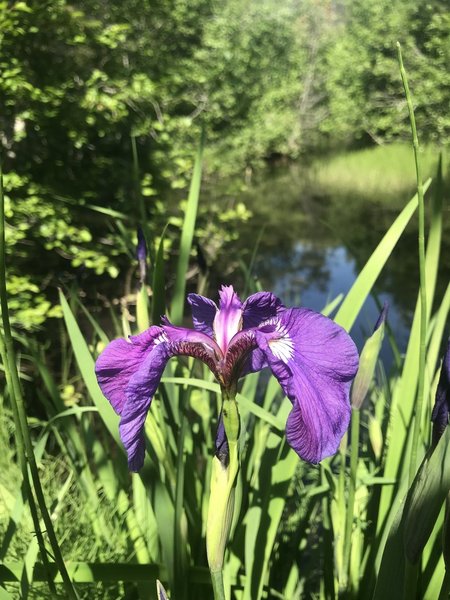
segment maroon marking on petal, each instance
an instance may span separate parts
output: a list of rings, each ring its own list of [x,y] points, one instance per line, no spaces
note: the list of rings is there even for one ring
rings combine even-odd
[[[248,358],[253,349],[257,346],[254,334],[252,330],[249,330],[237,333],[231,341],[224,359],[221,363],[221,372],[223,380],[227,384],[238,380],[242,373]]]
[[[172,351],[174,355],[179,355],[190,356],[200,360],[208,366],[217,379],[219,378],[218,371],[218,365],[220,357],[216,355],[213,349],[201,343],[189,342],[172,342],[170,345]]]

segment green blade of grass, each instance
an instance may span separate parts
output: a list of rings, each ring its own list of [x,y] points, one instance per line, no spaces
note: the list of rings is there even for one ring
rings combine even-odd
[[[61,305],[66,325],[78,365],[81,375],[89,393],[103,421],[114,439],[122,450],[123,448],[119,436],[118,423],[119,425],[119,418],[115,413],[110,404],[103,395],[98,385],[94,371],[95,364],[86,342],[82,334],[68,303],[60,289],[59,296]]]
[[[259,600],[262,595],[269,568],[269,564],[273,554],[273,547],[286,502],[286,495],[294,473],[299,463],[298,456],[288,448],[284,440],[280,443],[277,437],[271,432],[266,446],[271,450],[265,452],[260,469],[260,486],[253,499],[253,508],[248,514],[245,545],[246,553],[246,579],[243,596],[244,600]]]
[[[186,286],[186,276],[188,268],[197,215],[202,169],[202,163],[204,140],[204,133],[202,135],[195,162],[188,198],[181,237],[175,284],[174,293],[171,310],[171,317],[173,322],[177,325],[181,324],[183,318]]]
[[[0,293],[1,319],[3,327],[3,333],[0,329],[0,354],[4,364],[7,383],[10,392],[11,404],[16,431],[16,441],[22,473],[27,487],[27,496],[34,523],[37,539],[43,562],[47,565],[48,561],[42,533],[37,512],[36,503],[39,507],[53,554],[63,579],[67,597],[76,600],[78,595],[68,574],[52,521],[47,506],[35,457],[33,443],[31,438],[25,404],[20,381],[11,329],[6,281],[7,272],[6,267],[5,210],[3,187],[3,175],[0,161]],[[49,589],[54,593],[55,589],[52,580],[48,578]],[[27,466],[29,467],[33,488],[31,490]],[[33,492],[37,495],[35,505]]]
[[[392,399],[386,436],[389,444],[385,462],[384,475],[389,478],[401,478],[400,468],[406,464],[402,459],[406,450],[406,443],[412,430],[411,425],[418,379],[419,365],[419,356],[417,351],[420,341],[420,298],[418,298],[416,305],[401,377],[396,383],[392,393]],[[434,297],[439,261],[440,246],[442,226],[442,200],[439,193],[433,195],[431,220],[425,262],[427,285],[427,319],[429,322]],[[384,487],[380,498],[377,531],[380,531],[386,519],[392,503],[392,498],[396,491],[396,486],[390,488]]]
[[[152,324],[159,324],[163,315],[165,314],[166,310],[165,278],[164,247],[164,243],[167,226],[167,224],[162,233],[155,260],[153,272],[153,277],[152,288],[153,292],[151,313],[152,315]]]

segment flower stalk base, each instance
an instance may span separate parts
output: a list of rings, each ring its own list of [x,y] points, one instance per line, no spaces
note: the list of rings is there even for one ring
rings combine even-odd
[[[238,409],[234,394],[230,395],[227,390],[223,390],[222,416],[228,448],[227,461],[223,457],[213,456],[211,476],[211,486],[206,533],[207,554],[215,600],[224,600],[223,570],[224,556],[227,542],[229,537],[234,511],[235,484],[239,468],[238,443],[240,426],[240,421]]]

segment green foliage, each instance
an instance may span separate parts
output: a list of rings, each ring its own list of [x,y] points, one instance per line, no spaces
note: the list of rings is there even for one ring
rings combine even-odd
[[[262,374],[247,375],[237,396],[243,432],[240,442],[241,469],[236,492],[236,512],[226,558],[226,585],[235,600],[256,600],[267,597],[335,597],[338,593],[357,598],[386,597],[395,572],[395,592],[400,595],[408,582],[407,558],[424,547],[419,595],[437,597],[444,569],[440,551],[440,519],[435,523],[448,478],[437,477],[441,456],[446,456],[447,434],[425,475],[436,480],[430,497],[420,475],[413,489],[410,512],[402,514],[408,485],[408,468],[418,371],[419,312],[417,308],[407,353],[389,378],[381,373],[364,388],[367,396],[356,419],[354,410],[351,442],[344,440],[339,454],[318,466],[303,465],[285,443],[284,424],[290,409],[290,400],[280,397],[277,381]],[[144,467],[138,475],[128,475],[123,447],[118,439],[117,417],[99,390],[93,371],[93,356],[105,343],[103,330],[90,314],[82,329],[78,301],[60,296],[70,344],[60,347],[63,358],[60,382],[51,374],[43,348],[25,339],[25,348],[34,366],[33,384],[46,416],[35,424],[40,432],[34,451],[44,467],[43,481],[48,494],[55,499],[54,512],[56,530],[65,558],[70,558],[69,574],[86,597],[110,598],[128,593],[144,597],[160,577],[176,597],[210,597],[210,586],[205,554],[205,523],[209,494],[211,457],[221,391],[205,368],[190,360],[170,360],[146,423],[147,453]],[[425,397],[418,451],[422,457],[429,440],[428,422],[439,365],[439,351],[450,306],[450,287],[434,315],[432,309],[442,230],[441,186],[435,187],[427,252],[428,331]],[[358,277],[338,312],[335,320],[350,329],[417,206],[413,198],[390,227]],[[23,564],[38,561],[37,548],[22,561],[31,521],[26,504],[4,546],[10,581],[6,589],[16,591]],[[182,306],[188,256],[194,216],[185,220],[189,244],[182,247],[172,306]],[[11,524],[11,495],[18,494],[10,479],[0,479],[4,491],[2,532]],[[155,292],[162,296],[149,304],[165,305],[162,252],[158,252]],[[415,512],[425,512],[430,517],[420,531],[414,527]],[[189,206],[194,213],[198,198],[199,164]],[[9,413],[0,422],[0,439],[10,435]],[[31,594],[43,594],[39,584],[29,581]],[[98,586],[97,581],[114,582],[111,588]],[[340,299],[323,309],[329,315]]]
[[[181,232],[181,220],[171,190],[185,190],[193,167],[192,157],[203,125],[207,135],[205,174],[235,174],[244,171],[247,179],[267,159],[282,157],[294,158],[329,146],[342,148],[342,144],[382,142],[403,136],[407,129],[402,92],[395,61],[395,41],[401,39],[416,98],[420,137],[439,143],[449,137],[449,18],[444,0],[435,0],[425,5],[414,0],[347,0],[341,4],[314,1],[230,0],[219,4],[210,0],[159,0],[151,4],[137,0],[118,2],[93,0],[22,1],[13,3],[0,1],[0,136],[10,201],[7,218],[9,251],[19,258],[12,267],[12,275],[24,278],[23,288],[36,284],[51,307],[55,301],[54,287],[67,279],[92,274],[114,279],[128,265],[131,234],[138,220],[147,220],[154,238],[171,217],[166,239],[166,251]],[[198,238],[213,260],[235,238],[234,223],[249,217],[244,206],[227,206],[225,199],[204,206],[199,216]],[[42,323],[43,318],[25,295],[16,295],[27,314],[18,317],[26,328]],[[135,139],[139,166],[137,176],[133,166],[131,138]],[[226,239],[210,224],[218,219],[227,225]],[[121,243],[115,242],[117,228],[123,233]],[[38,270],[41,264],[48,266],[44,278]],[[119,225],[112,210],[123,216]]]
[[[446,61],[449,50],[448,9],[446,1],[437,0],[426,4],[409,0],[346,0],[341,32],[328,49],[329,76],[324,84],[329,102],[329,114],[320,127],[328,133],[331,141],[372,140],[378,143],[409,135],[409,123],[405,117],[403,92],[397,68],[396,41],[401,42],[405,57],[405,62],[414,92],[419,133],[422,140],[436,140],[444,143],[450,129],[450,121],[445,107],[448,103],[449,77]]]

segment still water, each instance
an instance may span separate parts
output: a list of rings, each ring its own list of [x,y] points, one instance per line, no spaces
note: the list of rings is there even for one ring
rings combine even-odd
[[[253,216],[243,224],[235,247],[236,253],[242,253],[249,260],[256,245],[256,251],[252,271],[264,289],[272,290],[289,306],[300,305],[320,311],[337,296],[348,292],[360,271],[395,218],[413,194],[412,189],[405,192],[404,197],[384,199],[381,193],[372,198],[350,194],[335,196],[325,196],[316,189],[313,181],[298,167],[293,166],[270,170],[259,182],[254,183],[245,191],[237,194],[237,199],[244,201]],[[417,243],[417,223],[414,217],[392,253],[350,333],[360,349],[373,328],[384,300],[390,304],[388,322],[400,352],[405,352],[418,290]],[[448,265],[440,269],[437,296],[439,300],[449,279]],[[393,363],[393,354],[389,343],[385,339],[382,355],[385,366],[388,370]],[[447,237],[441,257],[449,250]]]

